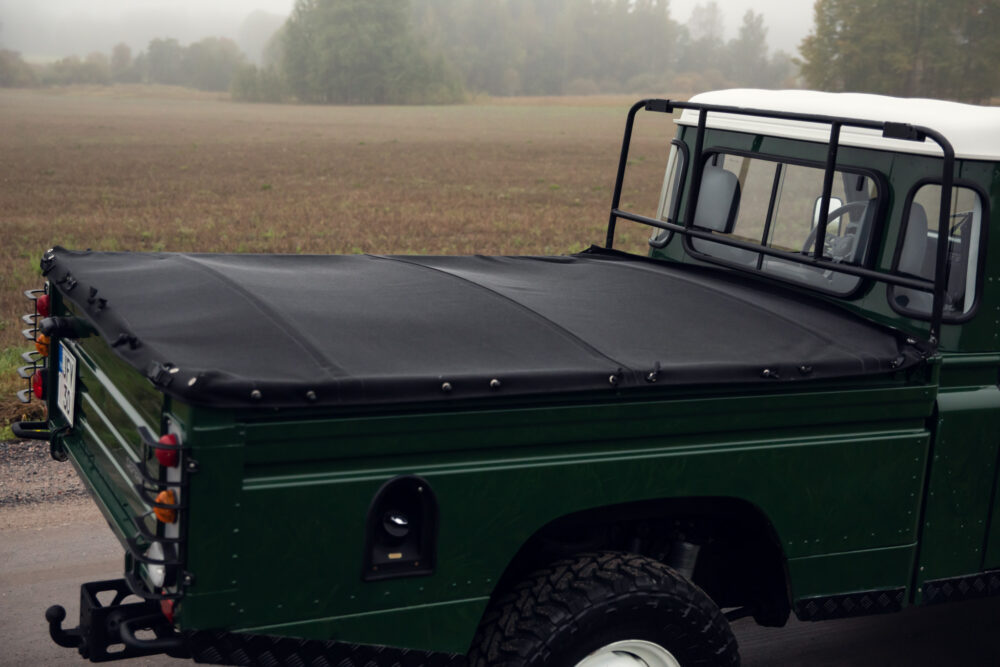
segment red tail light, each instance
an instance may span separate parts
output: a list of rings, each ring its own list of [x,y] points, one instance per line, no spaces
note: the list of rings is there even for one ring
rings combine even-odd
[[[47,294],[43,294],[36,299],[35,305],[37,313],[42,317],[48,317],[50,314],[50,296]]]
[[[179,459],[179,450],[175,449],[161,448],[155,448],[155,455],[160,465],[164,467],[174,467],[178,465]],[[176,447],[178,444],[178,439],[176,435],[172,434],[167,434],[159,437],[159,443],[171,447]]]
[[[172,624],[174,621],[174,609],[176,601],[175,599],[164,599],[160,601],[160,605],[161,611],[168,622]]]
[[[32,376],[31,383],[34,395],[39,399],[44,399],[45,397],[44,377],[40,371],[36,371]]]

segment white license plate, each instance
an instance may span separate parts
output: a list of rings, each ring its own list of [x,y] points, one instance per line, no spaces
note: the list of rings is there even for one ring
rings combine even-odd
[[[58,358],[58,387],[57,400],[58,406],[70,425],[73,426],[74,418],[76,383],[76,357],[60,342]]]

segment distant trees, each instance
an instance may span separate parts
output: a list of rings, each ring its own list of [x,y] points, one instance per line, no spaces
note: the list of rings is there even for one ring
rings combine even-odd
[[[497,95],[545,95],[623,92],[690,91],[732,85],[768,87],[794,85],[794,66],[786,53],[770,54],[766,41],[767,30],[759,13],[747,12],[739,36],[727,43],[723,35],[722,10],[714,0],[697,6],[686,26],[670,17],[669,0],[448,0],[297,0],[293,13],[263,51],[264,67],[243,67],[232,88],[235,99],[276,101],[287,95],[309,103],[390,103],[454,101],[466,90]]]
[[[183,85],[206,91],[225,91],[229,89],[237,70],[245,64],[246,58],[234,41],[225,38],[211,37],[189,45],[183,52],[181,58],[181,81]]]
[[[725,43],[721,10],[718,2],[710,1],[697,5],[686,25],[671,18],[668,0],[449,0],[411,0],[416,25],[421,33],[456,65],[468,90],[498,95],[523,95],[610,92],[690,91],[729,85],[784,86],[795,72],[786,54],[770,56],[762,16],[751,12],[743,20],[748,23],[734,42]],[[754,60],[754,67],[745,66],[741,59],[749,53]]]
[[[162,39],[158,38],[152,40],[149,44],[146,51],[144,79],[150,82],[171,85],[179,85],[182,81],[183,73],[182,65],[184,58],[184,50],[176,39]]]
[[[284,77],[275,66],[242,65],[236,72],[231,85],[230,91],[234,100],[242,102],[259,102],[278,103],[286,101],[290,96],[289,90]]]
[[[145,50],[133,58],[131,48],[123,42],[114,46],[109,55],[97,51],[82,58],[70,56],[42,65],[31,65],[24,62],[18,52],[0,49],[0,87],[28,87],[38,85],[108,85],[112,83],[149,83],[184,86],[209,91],[228,91],[237,71],[246,64],[246,58],[233,41],[225,38],[209,37],[185,47],[175,39],[153,39]]]
[[[460,71],[464,85],[469,90],[497,95],[527,95],[574,93],[611,92],[625,88],[657,88],[666,81],[673,64],[678,27],[669,14],[669,2],[661,0],[453,0],[445,4],[435,0],[413,0],[413,13],[420,30]]]
[[[0,49],[0,87],[29,87],[37,85],[37,78],[32,68],[24,62],[19,52],[6,49]]]
[[[763,26],[763,16],[748,10],[745,14],[737,37],[729,42],[730,68],[731,79],[744,82],[748,85],[758,85],[759,81],[766,80],[770,63],[769,62],[766,39],[767,35],[767,28]]]
[[[67,85],[74,84],[107,85],[111,83],[110,61],[107,55],[95,51],[82,59],[76,56],[72,56],[61,59],[41,69],[38,79],[42,85]]]
[[[391,103],[455,101],[461,97],[461,86],[440,56],[436,56],[412,33],[408,4],[395,0],[298,0],[283,30],[281,66],[290,90],[302,101],[328,103]]]
[[[133,61],[131,49],[126,43],[119,43],[112,49],[110,61],[110,73],[113,81],[121,83],[136,83],[140,81],[142,76],[139,65],[144,61],[137,63]]]
[[[981,103],[1000,92],[1000,41],[1000,4],[995,0],[951,0],[946,3],[935,0],[816,0],[813,31],[801,44],[801,73],[810,86],[826,90],[875,92],[895,95],[940,97]]]
[[[240,30],[241,40],[255,51],[250,59],[229,39],[210,37],[186,46],[171,38],[154,39],[136,55],[126,43],[117,44],[109,54],[67,59],[44,66],[27,66],[12,52],[0,52],[0,85],[87,83],[155,83],[218,91],[230,90],[236,100],[277,102],[291,99],[313,103],[441,103],[462,100],[467,92],[497,95],[547,95],[605,93],[685,93],[726,86],[777,87],[795,85],[795,68],[787,53],[771,54],[767,44],[767,29],[761,15],[748,10],[737,35],[726,42],[720,3],[710,0],[696,6],[686,24],[672,18],[668,0],[326,0],[297,0],[291,15],[282,25],[276,16],[260,12],[250,13]],[[845,21],[836,11],[849,0],[820,0],[833,25],[816,32],[825,39]],[[930,0],[852,0],[856,3],[934,3]],[[825,57],[826,41],[817,40],[817,58]],[[982,69],[984,61],[978,57],[964,67]]]
[[[185,47],[175,39],[153,39],[145,50],[133,58],[130,46],[124,43],[116,44],[109,55],[99,52],[91,53],[82,59],[77,56],[71,56],[43,65],[29,65],[14,51],[0,50],[0,87],[28,87],[36,85],[108,85],[112,83],[148,83],[185,86],[208,91],[227,91],[239,69],[245,65],[246,58],[232,40],[211,37]]]

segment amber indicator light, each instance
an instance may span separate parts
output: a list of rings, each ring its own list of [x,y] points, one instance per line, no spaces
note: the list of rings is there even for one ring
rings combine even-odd
[[[175,523],[177,519],[177,513],[175,509],[171,509],[158,507],[153,507],[153,513],[160,522],[167,523]],[[161,504],[167,504],[171,505],[176,504],[176,496],[172,490],[163,490],[155,497],[155,502]]]
[[[41,357],[48,357],[50,352],[50,337],[42,333],[38,333],[35,343],[36,350],[37,350]]]

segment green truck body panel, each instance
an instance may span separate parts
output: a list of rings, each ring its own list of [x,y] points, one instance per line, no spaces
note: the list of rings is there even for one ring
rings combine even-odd
[[[577,394],[462,402],[445,406],[407,405],[289,410],[215,409],[181,403],[161,393],[98,336],[61,341],[79,360],[77,420],[69,425],[50,403],[53,430],[122,543],[137,534],[131,518],[151,509],[138,498],[129,464],[142,456],[141,426],[158,435],[169,423],[198,465],[185,491],[186,570],[193,575],[175,612],[181,630],[216,629],[465,653],[485,611],[536,537],[573,516],[602,511],[629,518],[633,508],[723,505],[759,521],[776,551],[789,609],[804,601],[867,591],[903,590],[903,605],[923,603],[925,582],[967,576],[1000,567],[1000,261],[1000,163],[958,160],[955,178],[986,195],[985,258],[973,317],[944,324],[936,353],[916,368],[866,377],[772,385],[675,387],[597,395]],[[435,570],[429,575],[367,580],[362,577],[369,506],[385,482],[402,475],[416,475],[433,489],[439,511]],[[940,170],[940,158],[844,146],[837,165],[868,170],[883,178],[886,218],[878,228],[876,268],[890,272],[908,192]],[[738,151],[822,165],[828,148],[820,143],[708,129],[704,150]],[[795,285],[796,290],[917,336],[927,336],[928,322],[899,314],[889,304],[886,284],[868,284],[843,299]],[[650,254],[661,261],[714,265],[674,241]],[[677,138],[693,152],[696,128],[681,125]],[[54,311],[71,316],[79,314],[54,291]],[[768,283],[767,276],[748,275],[746,281]],[[689,193],[681,189],[681,211]]]
[[[997,478],[996,466],[1000,442],[1000,389],[995,385],[982,387],[950,388],[939,393],[935,443],[927,492],[927,505],[922,529],[923,539],[919,562],[918,586],[924,581],[978,572],[986,568],[984,554],[991,515],[991,503]]]
[[[188,568],[198,576],[182,602],[181,627],[215,627],[221,617],[231,619],[228,629],[464,652],[495,586],[518,551],[532,535],[556,519],[589,509],[667,498],[729,497],[749,502],[769,520],[787,558],[794,599],[848,591],[908,586],[916,553],[921,499],[931,439],[926,426],[934,409],[934,388],[900,382],[869,389],[830,386],[821,391],[686,397],[685,392],[671,400],[624,401],[447,412],[263,421],[258,415],[222,414],[175,404],[167,410],[181,424],[201,471],[191,479]],[[367,506],[383,482],[400,474],[417,474],[429,481],[444,509],[438,546],[438,570],[431,576],[364,583],[359,571]],[[87,480],[121,480],[109,453],[128,430],[129,418],[121,408],[114,436],[106,429],[82,429],[81,442],[65,441],[75,461],[87,452],[96,463]],[[123,506],[134,495],[121,483],[98,495],[120,531],[131,534]],[[393,621],[413,614],[421,623]],[[104,346],[100,339],[88,339],[89,347]],[[104,405],[115,405],[107,392]]]

